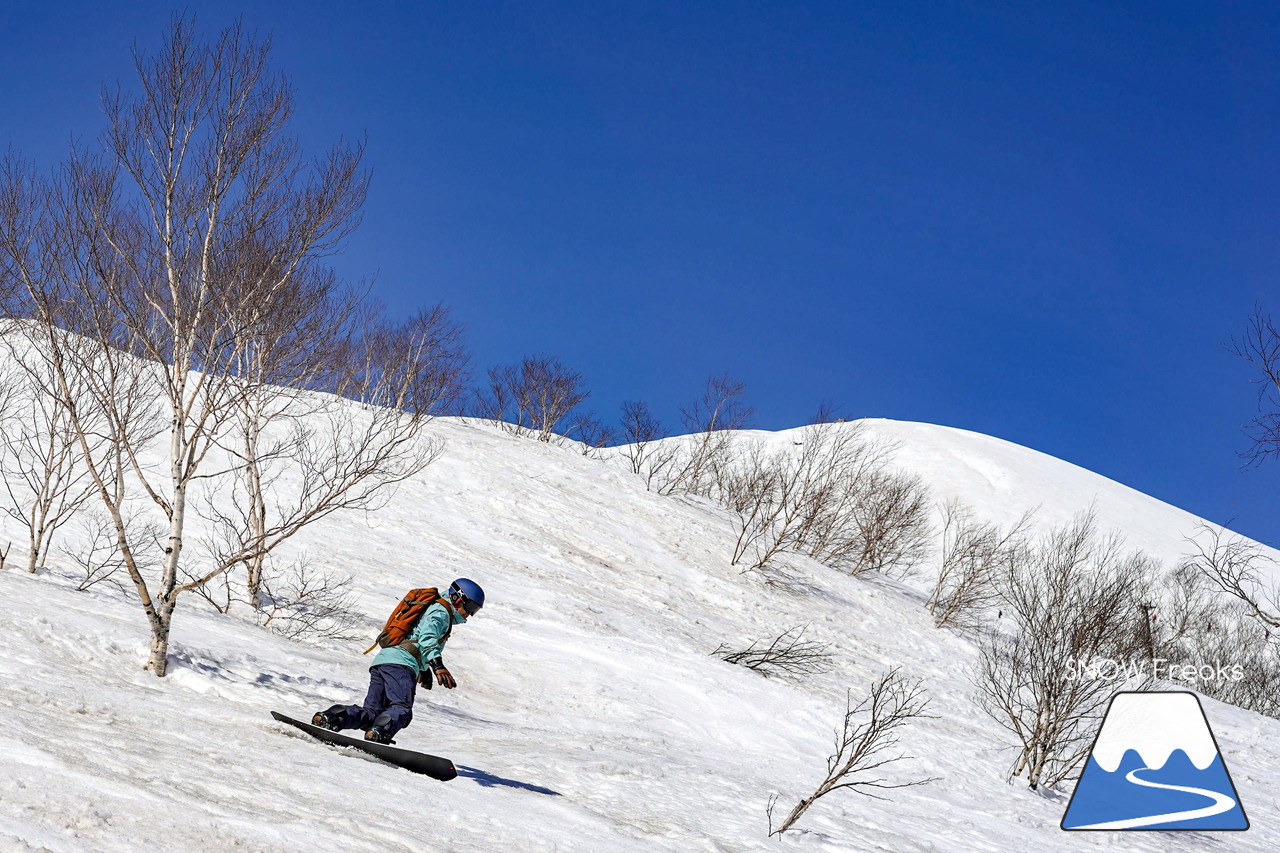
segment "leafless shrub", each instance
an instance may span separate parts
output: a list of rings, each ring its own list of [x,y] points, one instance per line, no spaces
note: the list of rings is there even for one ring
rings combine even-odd
[[[858,503],[865,498],[860,488],[885,461],[884,448],[865,441],[862,429],[856,425],[845,428],[809,427],[802,431],[798,442],[772,448],[760,441],[742,445],[738,457],[718,469],[712,496],[736,515],[738,533],[731,562],[735,564],[747,557],[751,569],[766,567],[776,554],[790,549],[832,564],[865,550],[858,524]]]
[[[330,640],[352,640],[362,635],[362,617],[356,608],[351,576],[330,574],[318,569],[307,557],[300,557],[281,567],[277,573],[268,569],[263,578],[264,605],[259,611],[262,625],[288,639],[313,641]]]
[[[1193,674],[1203,669],[1211,671],[1214,677],[1194,679],[1189,686],[1221,701],[1276,718],[1280,718],[1280,638],[1274,637],[1271,630],[1259,624],[1251,612],[1238,601],[1228,600],[1214,620],[1197,626],[1197,631],[1185,640],[1181,650],[1167,653],[1170,663],[1166,673],[1177,674],[1172,662],[1188,662]]]
[[[1216,623],[1221,624],[1232,598],[1218,589],[1191,559],[1186,559],[1165,575],[1159,585],[1159,594],[1152,597],[1152,601],[1144,603],[1147,627],[1150,638],[1149,658],[1154,659],[1157,654],[1169,657],[1180,656]]]
[[[834,753],[828,758],[826,775],[812,795],[799,801],[777,828],[773,827],[773,814],[779,795],[772,796],[767,810],[770,836],[784,834],[820,798],[834,791],[845,789],[877,799],[887,799],[875,792],[925,785],[938,779],[932,777],[896,782],[883,777],[881,772],[892,764],[911,758],[899,750],[903,728],[914,720],[933,717],[928,712],[929,700],[920,681],[904,678],[896,666],[873,683],[868,694],[855,705],[850,694],[841,726],[836,732]]]
[[[823,400],[810,421],[811,425],[843,423],[855,420],[854,415],[833,402],[829,400]]]
[[[1001,567],[1020,550],[1034,514],[1030,510],[1006,530],[993,523],[976,521],[971,509],[956,501],[950,501],[943,508],[943,528],[939,572],[926,605],[937,626],[973,627],[993,602],[999,599],[995,578]]]
[[[600,421],[592,412],[584,412],[572,420],[566,434],[580,443],[583,455],[601,459],[602,451],[613,443],[617,437],[616,429]]]
[[[909,576],[931,554],[933,533],[929,517],[930,492],[922,480],[914,475],[898,471],[883,470],[874,473],[863,489],[864,499],[858,505],[855,517],[860,547],[840,555],[835,564],[855,575],[871,570],[895,577]]]
[[[1163,593],[1149,609],[1150,669],[1154,675],[1176,682],[1187,680],[1178,674],[1189,664],[1194,677],[1190,686],[1227,703],[1275,717],[1280,717],[1280,638],[1273,628],[1258,619],[1253,608],[1238,597],[1225,592],[1201,569],[1200,557],[1190,558],[1165,576],[1160,586]],[[1213,669],[1213,678],[1201,678],[1197,675],[1203,666]]]
[[[746,649],[734,650],[722,643],[711,655],[730,663],[746,667],[767,676],[779,675],[802,676],[826,671],[830,668],[833,656],[829,645],[803,639],[808,626],[797,626],[786,631],[769,641],[755,640]]]
[[[1125,554],[1117,536],[1100,536],[1092,510],[1011,555],[996,578],[1003,606],[1013,622],[1010,634],[994,634],[982,642],[975,680],[978,706],[1016,737],[1020,749],[1010,772],[1010,779],[1024,775],[1030,788],[1054,787],[1072,775],[1087,754],[1104,706],[1127,675],[1121,667],[1093,666],[1097,661],[1131,662],[1143,656],[1141,600],[1151,585],[1152,562],[1139,552]]]
[[[622,453],[634,473],[644,475],[651,488],[655,477],[660,477],[670,460],[670,455],[651,461],[650,454],[658,443],[669,434],[644,402],[626,401],[622,405],[621,431]]]
[[[754,410],[744,399],[745,385],[726,374],[708,379],[701,397],[681,409],[682,422],[691,437],[683,441],[666,443],[648,453],[646,465],[647,478],[663,494],[691,494],[711,497],[718,475],[729,463],[732,445],[736,432],[749,426]]]
[[[557,431],[561,423],[588,395],[582,375],[568,368],[556,356],[537,355],[524,358],[519,364],[496,367],[488,369],[489,387],[476,398],[476,412],[479,417],[494,422],[515,435],[532,435],[540,441],[550,442],[559,437]]]
[[[799,433],[801,440],[771,448],[763,442],[740,442],[734,455],[725,455],[710,471],[713,479],[709,495],[733,512],[738,530],[731,562],[746,564],[748,570],[763,570],[783,551],[801,553],[827,565],[856,575],[872,569],[887,572],[908,570],[928,552],[930,529],[926,511],[927,491],[920,480],[890,470],[891,446],[869,440],[860,424],[809,426]]]

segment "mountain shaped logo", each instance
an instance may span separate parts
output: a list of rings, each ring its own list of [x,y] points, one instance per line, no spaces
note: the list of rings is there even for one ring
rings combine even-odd
[[[1061,823],[1063,830],[1248,830],[1249,823],[1197,696],[1193,692],[1122,692],[1113,697],[1096,740]]]

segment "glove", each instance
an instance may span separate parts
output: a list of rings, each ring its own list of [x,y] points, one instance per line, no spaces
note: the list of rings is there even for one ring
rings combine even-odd
[[[456,687],[456,681],[448,670],[444,665],[441,658],[437,657],[429,661],[428,664],[430,671],[434,673],[436,679],[441,686],[447,689],[452,689]]]
[[[428,690],[433,688],[433,678],[430,670],[423,670],[418,677],[418,684]]]

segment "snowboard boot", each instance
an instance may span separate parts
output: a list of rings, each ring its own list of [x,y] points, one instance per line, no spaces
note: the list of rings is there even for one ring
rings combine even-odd
[[[382,714],[374,719],[370,727],[366,732],[365,737],[367,741],[383,744],[392,744],[391,720],[390,716],[386,714]]]
[[[383,744],[390,744],[394,743],[391,735],[382,730],[377,727],[371,727],[365,734],[365,740],[376,743]]]
[[[332,731],[339,731],[338,717],[331,709],[328,711],[321,711],[316,713],[311,720],[313,726]]]

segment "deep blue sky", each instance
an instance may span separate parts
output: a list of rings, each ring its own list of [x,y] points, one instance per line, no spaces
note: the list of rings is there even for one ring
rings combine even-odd
[[[1258,302],[1280,315],[1280,5],[1262,3],[798,2],[605,3],[49,2],[0,6],[0,141],[53,164],[72,137],[100,130],[99,85],[131,74],[130,44],[155,48],[170,11],[193,10],[210,32],[241,13],[249,26],[275,35],[274,63],[298,88],[296,131],[309,151],[366,132],[374,182],[363,226],[337,264],[352,279],[376,275],[375,293],[396,312],[443,300],[465,325],[477,368],[552,352],[588,377],[594,410],[612,420],[621,400],[645,399],[669,422],[709,375],[727,372],[746,382],[763,428],[803,424],[825,398],[856,415],[924,421],[982,431],[1061,457],[1260,539],[1280,544],[1280,464],[1242,474],[1238,457],[1256,400],[1250,367],[1224,349]]]

